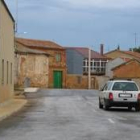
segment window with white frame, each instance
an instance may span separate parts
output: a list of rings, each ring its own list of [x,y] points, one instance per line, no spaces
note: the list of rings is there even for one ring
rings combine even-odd
[[[88,60],[86,59],[84,59],[83,64],[83,72],[87,72],[88,70]]]
[[[98,74],[99,73],[105,73],[106,66],[107,60],[96,60],[92,59],[90,64],[91,72],[92,73]],[[87,73],[88,71],[88,66],[89,68],[88,63],[88,59],[84,59],[83,62],[83,73]]]

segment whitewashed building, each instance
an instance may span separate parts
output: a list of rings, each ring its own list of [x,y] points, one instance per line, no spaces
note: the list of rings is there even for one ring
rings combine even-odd
[[[13,98],[14,85],[13,78],[14,60],[14,23],[15,23],[13,18],[4,0],[0,0],[0,105],[6,102],[7,102]]]

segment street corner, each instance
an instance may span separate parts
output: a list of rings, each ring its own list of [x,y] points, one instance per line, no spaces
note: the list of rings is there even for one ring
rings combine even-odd
[[[16,90],[14,92],[14,99],[26,99],[24,90],[20,91]]]
[[[10,116],[19,111],[27,104],[27,100],[25,99],[12,99],[12,100],[5,104],[6,105],[1,105],[0,108],[0,120],[1,122],[4,118],[5,119]]]

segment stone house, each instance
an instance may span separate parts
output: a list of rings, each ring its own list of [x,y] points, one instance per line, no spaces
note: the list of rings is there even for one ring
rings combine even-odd
[[[125,61],[127,61],[131,59],[140,59],[140,53],[136,52],[128,51],[123,51],[119,49],[114,49],[116,50],[113,50],[104,54],[106,56],[112,59],[119,58],[121,58]]]
[[[116,78],[125,78],[123,79],[130,78],[131,79],[136,78],[140,78],[140,60],[134,59],[132,59],[128,61],[127,62],[120,65],[112,69],[113,73],[113,77]]]
[[[33,50],[25,47],[19,44],[19,45],[16,46],[15,55],[15,87],[26,87],[30,86],[35,87],[48,87],[49,69],[49,56],[46,52],[37,50]]]
[[[123,76],[121,72],[119,72],[118,74],[118,68],[117,70],[117,74],[116,76],[116,71],[117,65],[120,69],[120,66],[123,66],[123,67],[121,67],[121,70],[122,71],[126,72],[125,71],[127,72],[125,73],[124,72],[124,77],[128,77],[125,75],[129,75],[129,73],[133,75],[135,77],[133,72],[135,72],[135,70],[132,72],[128,70],[128,72],[126,69],[125,64],[131,64],[126,62],[132,62],[130,61],[131,59],[134,60],[136,59],[138,62],[140,59],[140,53],[136,52],[128,51],[123,51],[119,49],[117,49],[112,51],[105,53],[107,54],[103,54],[108,57],[109,57],[114,60],[120,58],[118,59],[123,59],[119,61],[117,60],[118,61],[114,63],[108,62],[110,66],[108,68],[108,63],[107,66],[108,70],[109,68],[110,73],[107,74],[107,76],[112,77],[112,76],[116,77],[120,77]],[[125,61],[124,62],[124,64],[121,62]],[[125,69],[123,70],[122,70],[123,68]],[[115,74],[114,72],[115,69]],[[122,63],[122,65],[120,64]],[[111,69],[112,67],[112,71]]]
[[[75,74],[86,75],[88,74],[88,70],[89,64],[88,65],[89,57],[89,50],[88,48],[78,47],[66,47],[66,58],[67,62],[68,74]],[[106,63],[108,62],[108,58],[107,57],[103,55],[103,45],[101,45],[101,48],[100,53],[96,52],[92,50],[91,51],[91,58],[90,62],[91,72],[92,75],[105,75]]]
[[[9,101],[13,98],[14,92],[13,72],[14,66],[14,28],[15,22],[4,0],[0,0],[0,105]]]
[[[67,71],[66,62],[66,54],[65,49],[61,46],[57,44],[54,42],[50,41],[38,40],[30,39],[20,38],[16,38],[16,44],[17,46],[21,45],[30,49],[35,50],[43,51],[50,55],[49,60],[49,72],[48,87],[51,88],[65,88],[66,86],[66,75]]]

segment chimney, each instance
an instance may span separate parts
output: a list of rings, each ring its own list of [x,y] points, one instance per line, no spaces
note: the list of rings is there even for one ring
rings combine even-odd
[[[103,55],[104,51],[104,44],[100,44],[100,54]]]

